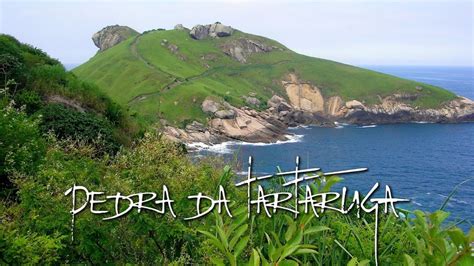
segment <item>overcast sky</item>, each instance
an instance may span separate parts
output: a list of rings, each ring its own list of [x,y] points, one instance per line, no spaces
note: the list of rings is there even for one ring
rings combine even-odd
[[[181,23],[188,27],[198,24],[206,24],[218,21],[243,31],[268,37],[277,40],[291,49],[300,53],[357,65],[473,65],[473,1],[378,1],[252,1],[248,0],[200,1],[195,0],[181,1],[50,1],[18,1],[0,0],[1,20],[0,31],[14,36],[20,40],[40,48],[66,64],[81,63],[94,55],[97,50],[91,40],[91,35],[106,25],[118,24],[130,26],[140,32],[148,29],[161,28],[171,29],[175,24]]]

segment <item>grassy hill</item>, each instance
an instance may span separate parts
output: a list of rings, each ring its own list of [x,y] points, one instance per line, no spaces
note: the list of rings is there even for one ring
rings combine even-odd
[[[205,122],[206,114],[201,111],[201,103],[208,96],[224,100],[236,106],[243,106],[245,102],[242,96],[253,94],[264,103],[274,94],[286,97],[281,82],[287,74],[294,73],[302,80],[309,82],[318,87],[325,98],[338,95],[345,101],[356,99],[368,105],[378,103],[380,98],[397,93],[419,94],[418,98],[409,104],[423,108],[433,108],[456,97],[453,93],[437,87],[327,60],[302,55],[294,52],[273,40],[241,32],[236,30],[231,36],[198,40],[191,38],[188,30],[153,30],[129,39],[105,51],[98,53],[87,62],[72,71],[81,78],[95,82],[107,94],[117,102],[130,108],[137,118],[146,124],[154,123],[163,118],[176,125],[182,125],[192,120]],[[259,42],[275,49],[269,52],[252,54],[244,64],[223,53],[222,46],[243,38]]]
[[[27,117],[41,121],[39,125],[42,133],[54,132],[57,138],[77,141],[99,146],[104,152],[115,152],[123,145],[131,144],[132,140],[138,135],[139,128],[123,108],[112,100],[94,84],[85,82],[66,70],[60,62],[52,58],[38,48],[22,43],[11,36],[0,34],[0,109],[5,110],[13,108],[22,109]],[[28,138],[27,133],[23,136],[13,128],[10,132],[13,140],[17,141],[24,137]],[[10,129],[5,121],[2,125],[2,130]],[[0,150],[0,157],[6,152],[3,146]],[[0,165],[0,180],[1,178],[3,165]]]

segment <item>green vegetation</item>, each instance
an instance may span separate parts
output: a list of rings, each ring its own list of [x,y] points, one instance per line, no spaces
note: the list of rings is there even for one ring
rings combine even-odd
[[[175,265],[198,264],[237,265],[245,264],[258,265],[374,265],[374,215],[365,214],[358,218],[355,213],[344,215],[328,211],[318,217],[307,214],[294,219],[282,212],[277,212],[271,219],[261,215],[253,215],[247,219],[245,191],[235,188],[235,177],[231,169],[218,159],[208,158],[194,163],[188,159],[182,146],[162,139],[159,135],[147,133],[141,138],[136,138],[138,129],[129,119],[125,110],[101,93],[95,85],[80,80],[38,49],[20,43],[10,36],[2,35],[0,39],[1,94],[0,107],[0,264],[156,264]],[[404,211],[405,216],[398,218],[391,214],[379,218],[379,265],[470,265],[474,263],[470,244],[474,242],[474,228],[465,233],[454,224],[444,221],[449,215],[441,210],[431,213]],[[140,192],[160,192],[166,184],[173,200],[173,209],[178,214],[193,214],[195,206],[187,197],[201,192],[206,195],[215,195],[219,186],[224,186],[233,208],[233,218],[214,213],[200,219],[186,221],[179,217],[174,219],[169,212],[161,214],[144,210],[140,213],[134,211],[118,219],[104,221],[101,216],[86,211],[77,215],[71,231],[71,198],[63,194],[75,184],[85,186],[91,191],[102,191],[112,194],[119,192],[125,195]],[[210,73],[208,77],[175,88],[201,89],[202,97],[211,92],[213,96],[221,94],[208,84],[240,83],[229,76]],[[311,185],[314,191],[329,191],[332,185],[343,180],[337,177],[327,177],[327,183],[316,181]],[[259,74],[269,69],[254,65],[252,75],[264,79]],[[270,186],[270,192],[283,191],[280,180]],[[113,201],[100,205],[99,210],[113,210]],[[237,102],[239,98],[230,93],[221,96]],[[233,63],[236,69],[247,68]],[[252,72],[242,71],[242,76]],[[189,73],[197,70],[188,68]]]
[[[329,211],[317,217],[309,214],[300,216],[295,220],[283,212],[278,212],[271,218],[254,213],[247,219],[245,189],[237,189],[234,185],[235,178],[230,168],[213,159],[191,163],[179,147],[153,134],[147,134],[132,147],[124,150],[114,157],[97,155],[96,147],[82,142],[60,141],[51,136],[41,138],[38,124],[28,119],[24,112],[5,107],[2,111],[2,124],[0,137],[3,144],[10,140],[9,128],[14,127],[19,132],[31,132],[30,138],[21,137],[15,142],[15,146],[2,154],[11,185],[9,189],[2,186],[0,196],[0,261],[4,264],[101,264],[105,262],[115,264],[167,264],[174,265],[197,264],[236,265],[248,264],[258,265],[374,265],[374,214],[365,214],[358,218],[355,213],[344,215]],[[474,242],[474,228],[466,234],[453,224],[443,222],[449,214],[441,210],[431,214],[417,211],[400,219],[391,214],[381,216],[379,222],[379,265],[473,265],[470,243]],[[194,206],[186,197],[201,192],[206,195],[216,195],[218,185],[224,186],[231,203],[233,218],[215,212],[200,219],[185,221],[182,216],[174,219],[169,212],[161,214],[144,210],[140,213],[135,210],[118,219],[103,221],[103,216],[92,214],[87,210],[76,216],[74,227],[74,240],[71,239],[71,198],[63,194],[74,184],[85,186],[91,191],[120,192],[124,195],[143,191],[160,193],[163,185],[167,185],[173,200],[174,213],[187,215],[195,213]],[[330,191],[331,185],[342,180],[336,177],[327,178],[325,185],[316,181],[312,186],[315,191]],[[112,210],[114,202],[107,202],[98,208],[102,210]],[[268,192],[282,191],[282,187],[275,183]]]
[[[42,116],[40,127],[43,133],[53,131],[59,138],[69,138],[79,141],[84,141],[91,143],[99,138],[104,152],[112,153],[117,151],[120,145],[129,145],[139,129],[122,108],[111,100],[106,94],[102,92],[93,84],[79,80],[72,72],[67,72],[59,62],[51,58],[39,49],[21,43],[9,35],[0,35],[0,70],[1,104],[2,108],[10,104],[12,108],[23,108],[29,116]]]
[[[295,53],[273,40],[236,31],[232,36],[218,39],[193,40],[186,30],[162,30],[146,32],[140,36],[134,37],[98,54],[82,65],[73,70],[75,74],[99,85],[107,95],[122,105],[127,106],[136,113],[140,121],[146,124],[157,122],[161,117],[178,126],[188,120],[206,121],[206,116],[199,107],[203,99],[209,96],[226,100],[237,107],[245,104],[242,98],[252,92],[264,102],[275,93],[285,97],[281,83],[287,74],[294,73],[302,80],[310,82],[320,88],[325,97],[339,95],[346,101],[356,99],[369,104],[379,103],[379,98],[398,93],[408,93],[421,95],[411,104],[423,108],[437,107],[441,104],[454,98],[454,94],[441,88],[327,60],[309,57]],[[258,53],[250,56],[247,63],[243,64],[224,54],[221,49],[222,45],[244,37],[278,48],[268,53]]]

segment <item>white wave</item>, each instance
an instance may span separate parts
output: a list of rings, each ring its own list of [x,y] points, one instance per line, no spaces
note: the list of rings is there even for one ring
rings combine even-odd
[[[199,151],[207,151],[215,153],[224,154],[232,153],[234,151],[231,146],[243,145],[250,146],[266,146],[300,142],[305,135],[299,135],[293,134],[295,135],[284,135],[288,139],[283,141],[279,140],[273,143],[265,143],[261,142],[257,143],[253,143],[240,141],[230,141],[224,142],[217,144],[206,144],[201,142],[197,142],[186,144],[186,145],[190,150]]]
[[[231,142],[225,142],[217,144],[207,144],[200,142],[196,142],[187,144],[186,145],[189,149],[196,152],[201,151],[206,151],[223,154],[230,153],[232,153],[232,151],[229,147],[231,144]]]
[[[432,124],[435,122],[423,121],[415,121],[412,123],[421,124]]]
[[[289,130],[292,130],[300,128],[307,129],[311,128],[310,127],[309,125],[297,125],[299,126],[292,127],[288,127]]]
[[[374,128],[378,126],[376,125],[364,125],[366,126],[357,127],[360,128]]]

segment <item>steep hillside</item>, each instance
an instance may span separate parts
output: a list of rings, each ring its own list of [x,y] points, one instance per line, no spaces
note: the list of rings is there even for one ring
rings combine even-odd
[[[210,112],[203,109],[204,99],[209,99],[221,104],[227,109],[246,107],[259,111],[266,110],[270,99],[275,95],[282,98],[292,109],[335,120],[366,123],[375,122],[400,122],[414,120],[442,121],[443,112],[431,111],[446,108],[454,100],[461,100],[454,94],[441,88],[327,60],[305,56],[294,52],[277,42],[266,38],[245,33],[219,23],[207,25],[199,25],[190,30],[179,25],[173,30],[152,30],[126,40],[109,49],[100,52],[88,61],[74,70],[78,76],[96,83],[113,99],[132,110],[136,117],[148,124],[165,120],[172,125],[182,128],[194,121],[206,124],[216,116],[215,110]],[[450,116],[458,118],[467,114],[463,113]],[[398,114],[407,111],[412,112],[409,116]],[[423,114],[418,110],[429,110]],[[235,118],[231,114],[227,119]],[[380,113],[387,114],[383,118]],[[361,114],[360,110],[368,111]]]

